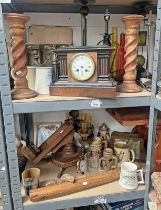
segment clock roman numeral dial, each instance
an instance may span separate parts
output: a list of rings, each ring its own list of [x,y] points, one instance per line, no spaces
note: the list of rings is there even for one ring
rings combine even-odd
[[[78,54],[77,54],[71,59],[70,68],[71,73],[73,77],[79,81],[84,81],[90,79],[93,74],[94,74],[95,68],[95,64],[92,57],[85,53],[80,53]]]

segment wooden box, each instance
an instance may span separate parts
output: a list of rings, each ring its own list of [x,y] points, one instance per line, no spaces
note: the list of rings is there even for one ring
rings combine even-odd
[[[28,43],[31,44],[48,44],[57,45],[55,44],[62,45],[72,45],[73,43],[73,31],[71,28],[67,27],[63,27],[47,26],[42,26],[34,25],[29,27],[28,39]]]

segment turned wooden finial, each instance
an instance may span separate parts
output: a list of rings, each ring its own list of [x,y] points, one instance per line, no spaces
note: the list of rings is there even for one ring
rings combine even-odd
[[[130,15],[122,18],[123,23],[124,21],[125,27],[125,34],[126,38],[125,51],[125,62],[124,69],[125,73],[123,77],[123,83],[121,86],[121,92],[138,92],[142,91],[142,88],[137,85],[135,81],[136,79],[136,70],[137,60],[136,62],[137,54],[138,36],[139,28],[139,24],[144,20],[144,16],[140,15]]]
[[[11,76],[13,77],[14,81],[14,88],[12,91],[12,98],[15,99],[23,99],[36,97],[37,95],[36,91],[29,89],[28,84],[26,77],[28,71],[26,66],[27,56],[26,58],[25,45],[24,40],[23,40],[25,32],[25,23],[29,20],[29,16],[24,15],[24,14],[13,13],[9,13],[5,15],[5,18],[8,23],[9,27],[9,31],[11,38],[11,50],[13,59],[13,63],[11,71]]]

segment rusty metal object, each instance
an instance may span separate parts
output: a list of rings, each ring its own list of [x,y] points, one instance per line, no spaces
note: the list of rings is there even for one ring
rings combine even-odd
[[[19,99],[32,98],[37,96],[37,93],[33,90],[29,89],[28,84],[28,82],[26,78],[27,72],[26,61],[27,61],[25,49],[25,44],[23,38],[24,38],[25,30],[25,23],[29,20],[29,16],[24,15],[24,14],[13,13],[9,13],[5,15],[5,18],[8,23],[9,27],[9,31],[11,38],[11,49],[13,60],[13,62],[11,72],[11,76],[13,77],[14,81],[14,88],[12,91],[12,98],[15,99]]]
[[[139,25],[144,19],[144,16],[140,15],[130,15],[122,18],[123,23],[124,21],[125,27],[125,33],[126,37],[125,52],[126,52],[125,57],[125,64],[124,69],[125,73],[123,77],[123,83],[121,86],[121,92],[139,92],[143,90],[137,85],[135,81],[136,79],[136,75],[135,70],[136,72],[137,58],[137,51],[138,41]]]

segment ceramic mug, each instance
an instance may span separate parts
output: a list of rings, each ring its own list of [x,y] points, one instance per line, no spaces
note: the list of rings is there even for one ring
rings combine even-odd
[[[105,148],[103,151],[103,156],[104,157],[100,158],[100,171],[107,171],[113,169],[117,167],[117,157],[113,155],[113,150],[110,148]]]
[[[102,171],[107,171],[113,169],[117,167],[117,157],[113,155],[111,158],[112,159],[107,159],[104,157],[100,158],[99,162],[100,160],[100,165],[99,168],[100,166],[99,170]]]
[[[107,159],[112,159],[113,154],[113,150],[110,148],[105,148],[103,151],[103,157]]]
[[[131,162],[125,162],[121,164],[121,169],[119,183],[121,186],[122,187],[129,190],[132,190],[137,188],[139,184],[144,184],[143,171],[143,169],[137,170],[137,165]],[[138,179],[138,173],[140,173],[141,180],[139,182]]]
[[[134,150],[130,149],[130,148],[127,144],[126,142],[119,141],[115,143],[114,142],[114,147],[115,155],[117,156],[118,160],[120,163],[127,162],[134,162],[135,158],[135,154]]]

